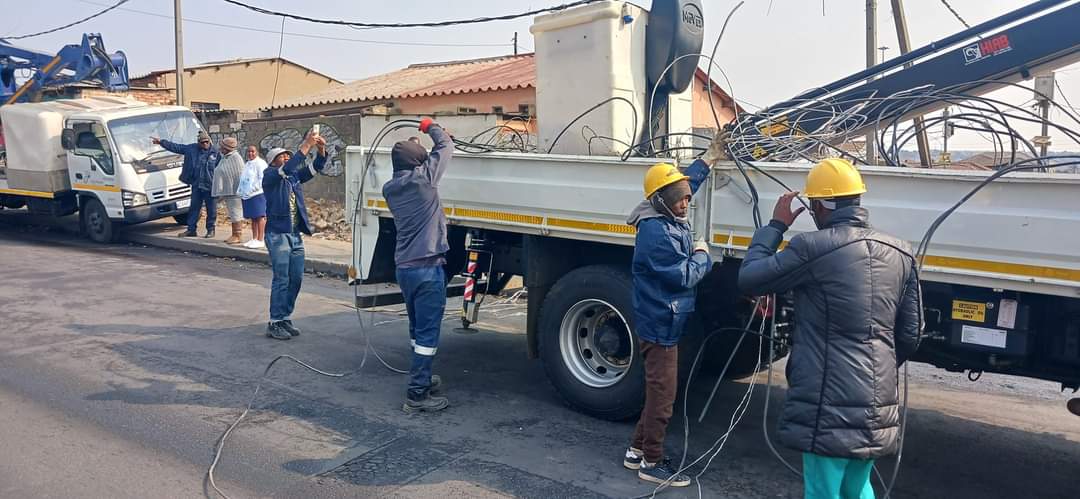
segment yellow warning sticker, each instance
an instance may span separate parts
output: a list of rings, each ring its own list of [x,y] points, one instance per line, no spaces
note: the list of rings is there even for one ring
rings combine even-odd
[[[985,322],[986,314],[986,307],[985,303],[955,300],[952,303],[952,312],[951,316],[953,320],[959,320],[971,322]]]

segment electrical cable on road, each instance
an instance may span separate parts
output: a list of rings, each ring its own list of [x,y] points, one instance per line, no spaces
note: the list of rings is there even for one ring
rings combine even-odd
[[[494,16],[457,20],[411,23],[377,23],[314,18],[305,16],[272,10],[252,5],[236,0],[223,0],[224,2],[263,14],[286,17],[296,20],[329,25],[348,26],[360,28],[408,28],[441,27],[474,24],[514,19],[563,10],[596,2],[601,0],[581,0],[550,7],[518,13],[499,16]]]
[[[56,32],[87,22],[105,14],[121,6],[131,0],[120,0],[120,1],[96,13],[76,21],[54,28],[38,32],[23,35],[0,37],[0,39],[9,40],[13,40],[26,39]]]

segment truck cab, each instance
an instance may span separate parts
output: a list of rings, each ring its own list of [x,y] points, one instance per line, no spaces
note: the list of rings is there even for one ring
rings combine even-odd
[[[189,109],[175,106],[156,106],[115,98],[92,98],[6,106],[2,110],[8,160],[5,178],[0,179],[0,194],[9,208],[24,205],[32,212],[62,217],[79,211],[83,232],[98,243],[113,240],[118,225],[139,223],[166,217],[185,218],[190,204],[190,187],[179,181],[183,158],[151,143],[151,136],[182,143],[193,142],[201,126]]]

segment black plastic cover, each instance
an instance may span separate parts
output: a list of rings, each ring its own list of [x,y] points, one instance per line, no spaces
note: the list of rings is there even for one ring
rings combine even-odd
[[[648,82],[648,92],[652,92],[653,86],[660,80],[659,92],[672,93],[680,93],[686,90],[692,82],[699,61],[699,57],[686,57],[676,62],[672,68],[665,73],[665,69],[681,56],[689,54],[700,54],[704,39],[704,20],[702,6],[700,0],[653,0],[646,30],[646,74]]]

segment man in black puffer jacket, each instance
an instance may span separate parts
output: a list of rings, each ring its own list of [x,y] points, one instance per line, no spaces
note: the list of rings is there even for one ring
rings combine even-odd
[[[787,193],[777,203],[772,221],[755,233],[739,274],[739,289],[751,295],[794,292],[796,324],[786,375],[790,386],[777,435],[784,446],[803,452],[805,496],[809,498],[874,498],[870,477],[874,460],[897,452],[899,427],[898,366],[916,351],[920,334],[921,310],[919,285],[915,262],[908,244],[870,228],[868,210],[860,206],[861,195],[867,191],[854,165],[842,159],[826,159],[813,168],[807,177],[806,192],[818,231],[795,235],[783,251],[777,252],[785,232],[804,209],[792,212],[791,203],[798,193]]]

